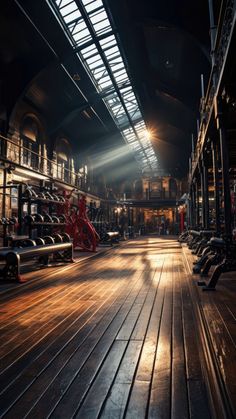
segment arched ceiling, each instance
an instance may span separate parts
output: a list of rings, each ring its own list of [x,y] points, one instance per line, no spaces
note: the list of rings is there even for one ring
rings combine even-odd
[[[173,175],[183,175],[186,171],[191,142],[191,133],[196,133],[199,102],[201,95],[200,75],[203,74],[206,82],[210,69],[210,44],[207,0],[190,1],[186,0],[147,0],[143,1],[131,0],[103,0],[110,18],[114,24],[132,81],[135,88],[144,117],[153,134],[152,141],[160,162],[160,167]],[[49,135],[55,134],[60,130],[65,132],[79,149],[98,148],[111,142],[116,146],[122,145],[122,139],[112,118],[83,67],[73,52],[70,44],[57,20],[50,10],[46,1],[18,0],[2,0],[1,5],[0,30],[1,39],[0,48],[0,70],[1,112],[4,108],[9,118],[17,100],[23,100],[35,107],[47,120]]]

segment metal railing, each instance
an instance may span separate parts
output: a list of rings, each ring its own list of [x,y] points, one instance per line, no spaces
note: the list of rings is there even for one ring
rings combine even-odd
[[[48,177],[52,179],[60,181],[82,190],[86,190],[87,186],[87,180],[86,175],[73,171],[66,167],[65,168],[65,164],[57,162],[56,160],[51,160],[47,157],[28,148],[19,143],[15,142],[10,139],[0,135],[0,156],[1,160],[11,163],[18,166],[22,168],[29,169],[35,172]]]

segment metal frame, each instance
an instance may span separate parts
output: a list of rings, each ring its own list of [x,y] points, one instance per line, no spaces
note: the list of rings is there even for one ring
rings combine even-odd
[[[156,172],[158,168],[158,161],[150,140],[147,137],[147,129],[142,117],[138,101],[134,92],[132,86],[124,60],[121,53],[121,49],[116,31],[112,26],[106,10],[102,0],[47,0],[62,25],[64,31],[71,43],[75,53],[83,64],[99,95],[105,104],[125,141],[132,151],[143,172]]]

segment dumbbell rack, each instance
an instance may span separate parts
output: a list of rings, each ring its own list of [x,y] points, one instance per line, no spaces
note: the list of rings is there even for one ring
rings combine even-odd
[[[52,214],[54,207],[60,205],[64,205],[64,202],[32,196],[24,196],[23,185],[20,185],[18,199],[19,199],[18,212],[19,226],[18,230],[18,234],[22,234],[27,229],[28,234],[29,238],[33,238],[35,229],[37,230],[37,237],[43,237],[44,235],[53,234],[54,228],[62,227],[64,231],[66,224],[65,222],[55,223],[57,222],[35,222],[33,221],[26,224],[23,219],[23,206],[26,202],[27,206],[27,216],[31,216],[31,208],[32,204],[37,204],[37,209],[39,214],[41,212],[42,206],[48,206],[48,211],[49,215]]]
[[[16,198],[16,194],[12,194],[12,188],[16,189],[16,185],[6,184],[6,179],[0,187],[2,198],[2,204],[1,213],[0,224],[1,228],[0,237],[0,241],[5,247],[8,246],[9,237],[16,234],[18,222],[18,218],[15,216],[16,214],[10,216],[10,218],[6,217],[6,197],[12,198]]]

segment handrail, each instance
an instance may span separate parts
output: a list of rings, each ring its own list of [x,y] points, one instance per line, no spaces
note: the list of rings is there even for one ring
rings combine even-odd
[[[41,154],[34,151],[0,134],[0,151],[1,149],[1,143],[6,142],[6,145],[11,148],[6,148],[5,153],[1,153],[1,157],[24,168],[28,168],[43,174],[47,174],[59,180],[63,181],[67,181],[68,178],[73,186],[82,186],[77,184],[83,183],[84,178],[82,174],[71,170],[65,167],[63,169],[58,165],[57,161],[49,159]],[[22,161],[23,153],[24,151],[30,154],[32,161],[32,156],[36,156],[37,162],[36,167],[34,167],[34,164],[27,164]],[[57,175],[62,170],[62,177]],[[12,158],[11,152],[13,152],[15,158]],[[13,150],[17,148],[17,152]]]

